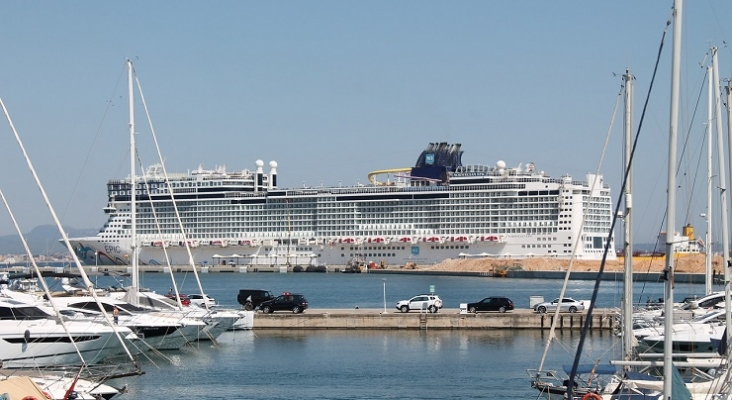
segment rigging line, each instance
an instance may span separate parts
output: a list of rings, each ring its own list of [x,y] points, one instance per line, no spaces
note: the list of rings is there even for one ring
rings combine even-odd
[[[78,188],[82,179],[83,172],[88,164],[92,154],[94,154],[93,150],[99,138],[102,127],[106,118],[110,111],[111,107],[113,107],[113,103],[112,99],[117,91],[124,75],[124,68],[123,71],[118,78],[118,80],[114,87],[112,94],[107,101],[107,106],[104,111],[89,149],[86,156],[83,161],[80,172],[77,176],[76,180],[72,186],[72,190],[61,215],[63,220],[73,200],[74,195]]]
[[[141,85],[135,72],[135,80],[145,113],[157,153],[168,189],[180,232],[183,238],[188,256],[188,260],[193,272],[201,295],[205,297],[205,293],[202,287],[201,281],[196,267],[191,248],[182,220],[179,208],[175,199],[173,188],[172,188],[167,171],[157,138]],[[210,307],[207,301],[202,302],[207,310],[210,310]]]
[[[681,165],[687,150],[690,137],[691,137],[691,132],[698,109],[701,97],[705,84],[707,72],[705,67],[704,77],[702,78],[696,102],[687,131],[686,136],[682,148],[681,154],[678,162],[676,174],[678,177],[681,170]],[[688,193],[686,216],[686,221],[689,222],[689,215],[691,207],[691,198],[696,182],[696,173],[695,175]],[[702,151],[700,152],[696,170],[698,172],[698,166],[701,161]]]
[[[661,238],[657,236],[653,247],[651,260],[649,260],[648,267],[646,270],[646,276],[650,275],[652,266],[658,252]],[[642,303],[642,299],[648,279],[644,279],[642,285],[638,299],[638,303]],[[702,83],[697,101],[697,106],[695,107],[693,115],[695,116],[697,111],[700,97],[703,90],[704,84]],[[689,200],[687,206],[687,222],[688,220],[688,216],[691,206],[691,200]],[[661,223],[661,227],[664,226],[666,218],[666,213],[665,210]],[[677,177],[680,170],[680,160],[676,170]],[[691,133],[687,133],[687,140],[685,143],[684,149],[686,148],[686,144]],[[692,186],[692,193],[695,186],[696,178]],[[705,68],[704,78],[708,73]],[[700,155],[699,164],[701,161],[701,151]],[[659,228],[660,233],[664,228]],[[702,80],[706,82],[706,79]],[[682,153],[682,159],[683,157],[683,151]],[[689,131],[691,128],[690,124]]]
[[[727,37],[724,31],[724,25],[719,21],[718,14],[711,1],[707,0],[707,3],[713,12],[711,13],[716,23],[718,29],[720,30],[722,38],[722,42],[727,50],[732,57],[732,51],[726,43],[730,41],[723,38]],[[732,76],[732,65],[731,67],[730,76]]]
[[[572,399],[572,393],[573,387],[572,383],[575,379],[586,336],[589,331],[590,324],[600,286],[602,275],[604,271],[611,241],[614,229],[618,219],[618,213],[621,207],[622,202],[629,175],[646,113],[648,105],[657,73],[666,36],[674,14],[676,10],[672,7],[672,14],[666,23],[659,46],[652,76],[648,92],[646,97],[636,133],[625,173],[613,216],[611,226],[609,230],[601,263],[596,279],[591,301],[581,333],[571,372],[569,378],[569,383],[567,387],[567,398]]]
[[[163,235],[159,217],[158,219],[156,208],[149,194],[150,192],[151,194],[147,173],[142,175],[143,184],[146,190],[148,199],[155,223],[155,225],[160,241],[161,239],[163,253],[172,283],[175,295],[175,301],[180,311],[183,311],[183,307],[181,298],[177,284],[173,273],[173,269],[171,265],[167,250],[168,244]],[[141,171],[145,171],[145,168],[141,159],[139,152],[135,151],[136,159]]]
[[[74,250],[62,225],[39,178],[31,160],[9,114],[2,99],[0,97],[0,105],[14,135],[16,142],[19,146],[28,167],[41,194],[45,204],[60,234],[62,239],[78,270],[85,284],[89,289],[90,293],[99,307],[102,314],[108,325],[114,328],[115,326],[99,299],[94,286],[89,279],[77,255]],[[135,359],[132,355],[129,350],[117,329],[113,329],[114,332],[129,358],[136,368],[139,369]]]
[[[2,190],[0,190],[0,197],[8,212],[11,220],[19,237],[37,276],[38,276],[45,294],[48,298],[57,320],[63,328],[79,358],[81,360],[82,366],[86,367],[86,362],[71,333],[69,330],[65,321],[61,316],[60,310],[56,307],[55,303],[51,300],[52,297],[46,281],[45,280],[37,264],[29,247],[26,239],[22,232]]]
[[[593,182],[590,182],[591,188],[595,188],[599,175],[599,171],[601,167],[608,144],[610,135],[617,112],[619,103],[624,89],[622,84],[616,98],[616,102],[613,111],[610,124],[607,131],[604,146],[598,164]],[[584,235],[578,235],[575,241],[572,254],[570,258],[570,263],[567,269],[559,297],[560,303],[564,297],[575,258],[575,254]],[[545,345],[544,352],[538,370],[541,371],[554,335],[559,318],[558,318],[561,306],[558,306],[555,311],[547,341]],[[581,233],[585,225],[587,214],[586,208],[579,229]]]

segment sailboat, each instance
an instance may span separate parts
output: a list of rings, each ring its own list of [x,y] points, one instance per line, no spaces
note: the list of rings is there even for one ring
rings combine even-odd
[[[569,398],[596,399],[650,399],[655,397],[647,397],[647,391],[623,385],[616,366],[610,364],[597,362],[582,364],[578,363],[583,341],[581,340],[574,364],[564,366],[564,378],[554,371],[528,370],[532,379],[532,386],[548,399],[557,400]],[[624,251],[625,255],[623,287],[622,320],[621,325],[627,333],[633,325],[632,318],[632,252],[632,156],[633,152],[632,127],[633,77],[628,69],[623,77],[622,91],[625,106],[624,121],[624,157],[625,180],[623,187],[622,199],[625,207],[622,216],[624,220]],[[631,334],[623,334],[621,351],[623,360],[630,360],[633,356],[634,341]],[[591,313],[599,286],[599,280],[597,280],[595,290],[588,313]],[[616,211],[611,232],[621,213]],[[586,325],[583,330],[583,339],[588,330]],[[598,275],[602,274],[604,263]]]
[[[615,375],[611,385],[600,388],[594,388],[587,385],[579,386],[575,380],[582,371],[579,361],[587,328],[583,331],[573,365],[569,372],[569,377],[559,387],[544,383],[538,376],[534,383],[536,388],[551,396],[570,399],[580,398],[585,399],[661,399],[688,400],[729,398],[720,394],[723,388],[730,385],[724,369],[700,382],[685,382],[677,367],[693,364],[692,360],[680,362],[674,358],[672,340],[664,341],[663,361],[631,360],[629,328],[632,324],[629,310],[624,310],[624,345],[623,360],[616,360],[615,364],[627,368],[631,366],[640,366],[662,368],[661,375],[653,378],[646,376],[636,378],[629,370],[622,375]],[[670,116],[668,170],[666,249],[666,263],[664,271],[665,288],[664,311],[665,318],[664,333],[667,338],[672,338],[674,307],[673,299],[674,277],[674,233],[676,202],[675,196],[676,184],[675,166],[679,100],[680,52],[682,9],[682,0],[675,0],[673,11],[673,33],[671,109]],[[729,270],[725,267],[727,326],[730,322]],[[624,299],[630,302],[627,286]],[[630,171],[626,169],[626,182]],[[594,297],[599,287],[596,284]],[[593,301],[588,312],[592,311]],[[723,199],[724,209],[727,203]],[[724,181],[723,175],[719,178]],[[726,214],[724,220],[726,224]]]
[[[54,364],[82,364],[75,377],[67,377],[62,373],[54,374],[49,370],[43,377],[55,377],[50,383],[47,379],[43,384],[49,389],[52,385],[55,391],[65,389],[62,396],[51,396],[47,391],[42,394],[47,398],[70,399],[72,394],[79,398],[89,399],[110,398],[118,394],[118,390],[102,384],[109,376],[87,380],[80,377],[87,368],[87,363],[84,358],[82,348],[97,357],[121,353],[119,348],[114,348],[118,343],[131,362],[134,369],[129,375],[134,375],[142,373],[127,346],[126,341],[137,339],[129,329],[118,329],[112,322],[108,314],[103,313],[105,324],[101,325],[82,321],[77,322],[89,324],[78,338],[55,307],[53,307],[58,322],[65,333],[65,337],[58,337],[58,332],[50,336],[47,331],[41,336],[32,337],[31,329],[37,329],[33,324],[38,318],[22,318],[26,316],[37,317],[42,313],[25,314],[19,311],[21,323],[31,323],[23,333],[22,340],[17,341],[21,346],[22,356],[17,358],[3,357],[9,361],[26,360],[37,355],[42,355],[52,349],[58,353],[47,358]],[[4,103],[0,98],[0,104],[28,166],[42,195],[43,199],[82,278],[89,287],[93,287],[74,252],[66,234],[34,169],[33,165],[13,124]],[[12,221],[37,275],[42,276],[27,244],[2,192],[0,196],[8,211]],[[5,302],[10,306],[24,306],[22,302],[6,299]],[[87,342],[97,347],[101,343],[103,348],[95,350],[78,342]],[[46,295],[50,297],[49,289],[44,280],[40,279]],[[73,362],[65,362],[70,353],[79,357]],[[101,335],[99,326],[107,330],[106,338]],[[99,300],[93,289],[91,294],[98,303]],[[74,348],[65,350],[58,348],[59,345]],[[42,382],[37,378],[32,378],[36,384]],[[35,363],[31,366],[37,368],[39,364]],[[85,388],[83,394],[78,392]],[[11,311],[11,315],[15,315],[15,311]],[[18,324],[13,329],[18,330]],[[77,383],[79,390],[75,390]]]
[[[131,263],[132,277],[132,285],[122,299],[134,305],[152,309],[168,314],[180,316],[180,321],[198,321],[203,323],[196,333],[186,335],[188,341],[214,339],[225,331],[233,328],[234,324],[243,320],[251,321],[254,313],[248,313],[241,315],[237,312],[225,310],[212,310],[207,302],[203,303],[203,308],[194,307],[184,308],[180,297],[167,254],[167,246],[161,246],[168,264],[168,270],[171,276],[172,286],[175,296],[175,306],[171,305],[169,299],[159,294],[139,290],[139,247],[137,243],[136,211],[138,194],[151,192],[145,175],[138,190],[136,167],[137,161],[135,139],[134,88],[135,81],[146,109],[145,100],[139,82],[134,75],[134,68],[131,60],[127,60],[129,111],[130,159],[130,187],[133,194],[130,203],[130,225],[132,249]],[[205,296],[191,252],[191,241],[187,239],[176,203],[174,199],[172,205],[176,214],[182,236],[180,243],[184,244],[188,253],[189,262],[192,268],[201,296]],[[174,191],[170,185],[165,167],[164,161],[152,129],[159,160],[159,165],[155,167],[162,170],[171,199],[174,198]],[[149,204],[155,216],[155,205],[151,203]],[[191,322],[185,323],[186,327],[191,327]]]

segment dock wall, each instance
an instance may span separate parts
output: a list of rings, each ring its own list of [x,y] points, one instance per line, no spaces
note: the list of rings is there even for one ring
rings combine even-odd
[[[451,271],[415,270],[408,270],[396,268],[389,268],[364,271],[364,273],[385,274],[439,275],[444,276],[462,276],[515,279],[564,279],[566,271],[535,271],[513,270],[506,271],[505,276],[496,277],[492,272]],[[302,272],[294,271],[300,266],[263,266],[228,265],[224,266],[198,267],[198,273],[339,273],[343,270],[342,266],[323,266],[316,272],[306,272],[301,266]],[[139,267],[141,273],[167,273],[171,270],[176,273],[183,273],[192,272],[192,266],[180,266],[144,265]],[[122,265],[120,266],[84,266],[85,272],[92,274],[121,274],[130,273],[131,267]],[[706,281],[703,273],[674,273],[675,282],[702,284]],[[633,282],[662,282],[662,273],[653,273],[634,273]],[[598,272],[586,271],[575,271],[570,274],[570,280],[595,280]],[[621,282],[623,278],[623,272],[603,272],[601,280]],[[41,267],[41,271],[48,271],[58,273],[76,273],[76,267]],[[8,270],[12,273],[31,273],[31,268],[13,266]]]
[[[457,309],[443,310],[436,314],[415,312],[409,313],[389,312],[384,314],[382,310],[341,310],[337,309],[325,310],[310,309],[301,314],[282,312],[268,314],[256,313],[254,319],[254,329],[362,329],[366,330],[393,329],[518,329],[549,330],[555,317],[554,314],[541,314],[526,310],[518,310],[506,313],[497,313],[461,314]],[[590,321],[590,330],[614,330],[617,324],[616,312],[609,310],[595,310]],[[587,313],[559,313],[556,329],[565,330],[581,330],[587,318]]]

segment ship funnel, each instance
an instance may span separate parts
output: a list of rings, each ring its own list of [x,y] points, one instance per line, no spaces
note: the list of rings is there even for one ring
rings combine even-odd
[[[277,171],[276,169],[278,165],[276,161],[270,161],[269,166],[270,166],[270,170],[268,182],[268,189],[276,189],[277,187]]]
[[[263,189],[264,181],[263,183],[264,177],[263,168],[264,162],[261,160],[256,160],[255,163],[256,170],[255,171],[255,176],[254,191],[257,192]]]

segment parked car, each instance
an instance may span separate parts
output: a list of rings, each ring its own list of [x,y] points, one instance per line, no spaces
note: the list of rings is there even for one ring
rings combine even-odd
[[[284,292],[283,294],[270,300],[264,301],[259,305],[259,309],[264,313],[271,313],[275,311],[288,310],[296,314],[302,312],[308,308],[308,303],[304,296],[300,294],[293,294],[289,292]]]
[[[217,306],[216,300],[208,295],[196,294],[188,294],[188,298],[191,304],[204,308]]]
[[[179,294],[182,306],[189,306],[191,302],[190,301],[189,297],[185,294]],[[164,296],[177,303],[177,299],[175,293],[169,293]]]
[[[503,313],[507,311],[514,310],[514,304],[509,298],[505,297],[499,297],[488,297],[478,302],[472,303],[468,303],[467,310],[472,313],[476,313],[480,311],[495,311]]]
[[[395,308],[403,313],[409,312],[411,310],[423,310],[428,311],[431,313],[437,313],[443,305],[442,300],[436,294],[423,294],[412,297],[411,299],[398,301]]]
[[[262,302],[273,299],[275,297],[270,292],[266,290],[256,289],[241,289],[237,295],[237,299],[238,303],[242,305],[245,310],[253,310],[257,308]]]
[[[580,301],[568,297],[564,297],[561,302],[561,307],[560,305],[560,299],[558,298],[550,302],[539,303],[534,306],[534,311],[541,313],[545,313],[549,311],[555,311],[559,305],[560,308],[560,312],[567,312],[574,313],[585,309],[584,303]]]

